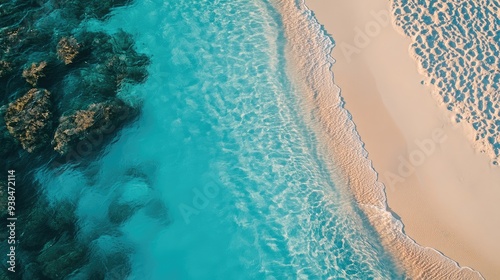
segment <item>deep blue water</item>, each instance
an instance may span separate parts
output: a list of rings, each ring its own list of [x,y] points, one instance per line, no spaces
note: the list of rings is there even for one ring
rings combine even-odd
[[[91,263],[70,278],[85,279],[88,272],[103,259],[117,253],[126,254],[132,264],[129,279],[392,279],[400,277],[389,255],[384,251],[374,230],[369,227],[353,200],[340,193],[341,186],[332,181],[330,172],[318,156],[316,138],[300,117],[296,88],[287,75],[285,51],[286,41],[280,16],[268,1],[221,0],[217,1],[146,0],[116,10],[114,15],[105,25],[95,22],[88,23],[92,28],[112,31],[121,28],[133,34],[137,42],[137,50],[152,57],[148,80],[143,84],[122,89],[121,97],[130,102],[142,102],[143,112],[138,120],[123,130],[96,161],[85,167],[64,166],[58,170],[41,169],[37,176],[44,187],[44,191],[53,203],[68,199],[77,205],[78,239],[92,244]],[[109,268],[108,279],[115,279],[126,266]]]

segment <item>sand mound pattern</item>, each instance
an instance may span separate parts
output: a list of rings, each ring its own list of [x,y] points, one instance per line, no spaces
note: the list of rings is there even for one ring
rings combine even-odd
[[[435,86],[436,96],[443,105],[455,114],[455,121],[466,123],[465,128],[470,131],[476,146],[480,152],[489,154],[493,160],[493,164],[498,165],[500,157],[500,93],[499,89],[500,73],[500,63],[499,59],[500,47],[500,31],[499,4],[494,1],[438,1],[394,0],[392,4],[392,9],[395,16],[395,24],[408,36],[412,39],[411,50],[413,57],[417,60],[421,74],[428,78],[425,82]]]

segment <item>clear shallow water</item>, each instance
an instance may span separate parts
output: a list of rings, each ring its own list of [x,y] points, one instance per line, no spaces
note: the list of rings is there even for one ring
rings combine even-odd
[[[152,57],[150,75],[145,84],[123,90],[122,95],[131,102],[143,102],[143,114],[134,124],[123,130],[99,160],[84,168],[67,167],[59,171],[41,170],[38,177],[52,203],[69,199],[77,204],[79,239],[92,244],[91,263],[72,277],[76,279],[85,278],[94,265],[109,264],[108,279],[115,279],[126,271],[130,279],[391,279],[399,277],[394,265],[352,200],[340,194],[341,186],[332,181],[330,174],[317,154],[314,135],[301,120],[295,87],[286,75],[285,39],[279,16],[268,1],[162,1],[152,0],[119,9],[105,27],[93,26],[110,30],[121,28],[135,35],[138,49]],[[130,259],[131,271],[125,266],[112,265],[109,260],[118,255]]]

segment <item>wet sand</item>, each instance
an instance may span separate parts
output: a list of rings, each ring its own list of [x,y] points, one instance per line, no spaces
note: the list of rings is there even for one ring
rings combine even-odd
[[[397,31],[388,17],[388,2],[381,0],[324,1],[316,0],[306,0],[308,6],[336,43],[332,55],[336,62],[333,67],[335,82],[340,88],[345,107],[350,113],[375,169],[379,175],[379,181],[385,185],[388,205],[403,223],[405,233],[422,246],[434,248],[463,266],[478,270],[487,279],[500,278],[500,243],[496,235],[500,228],[500,186],[500,169],[492,165],[488,155],[477,153],[467,135],[468,131],[452,121],[452,117],[434,95],[430,87],[422,83],[424,77],[418,72],[416,63],[409,53],[410,40]]]

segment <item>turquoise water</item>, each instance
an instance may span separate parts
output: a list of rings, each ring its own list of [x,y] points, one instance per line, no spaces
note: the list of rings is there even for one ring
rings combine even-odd
[[[109,265],[107,279],[117,279],[126,274],[129,279],[392,279],[401,277],[390,257],[383,249],[377,237],[351,199],[341,194],[341,185],[334,182],[317,152],[316,138],[300,117],[296,88],[287,75],[286,42],[280,17],[269,1],[226,1],[148,0],[118,9],[105,27],[93,22],[87,23],[94,28],[110,30],[121,28],[135,36],[138,50],[151,56],[150,76],[144,84],[123,89],[121,96],[130,102],[142,102],[143,112],[137,121],[120,132],[99,159],[84,167],[65,166],[58,170],[42,169],[37,176],[52,203],[69,200],[77,205],[78,239],[91,244],[90,263],[70,278],[86,280],[93,266]],[[111,265],[109,259],[124,255],[131,265]]]

